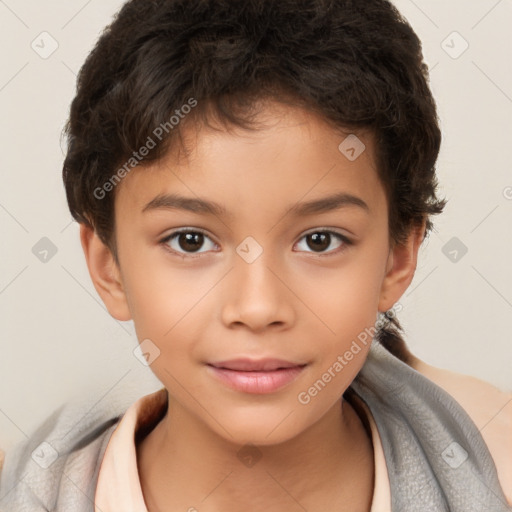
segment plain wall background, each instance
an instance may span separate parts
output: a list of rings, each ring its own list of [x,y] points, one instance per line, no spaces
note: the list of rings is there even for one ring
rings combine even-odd
[[[76,74],[100,33],[123,2],[116,0],[62,1],[8,0],[0,3],[2,34],[2,64],[0,71],[1,143],[0,164],[0,219],[2,243],[0,274],[1,349],[0,364],[0,445],[4,450],[27,437],[48,414],[67,400],[85,396],[93,403],[113,394],[124,398],[127,404],[162,385],[133,355],[137,342],[131,322],[121,323],[110,317],[96,293],[88,275],[78,236],[78,225],[70,220],[60,174],[64,155],[61,134],[74,93]],[[512,314],[512,34],[512,4],[511,0],[452,1],[431,0],[399,0],[395,3],[423,41],[425,58],[431,70],[431,85],[437,101],[444,139],[438,166],[440,194],[449,200],[445,213],[434,218],[436,229],[421,249],[415,280],[400,301],[404,309],[399,313],[411,351],[428,363],[484,379],[506,389],[512,389],[512,340],[508,330]],[[47,237],[58,251],[43,262],[33,253],[48,246]],[[30,46],[34,40],[39,53],[51,50],[52,39],[58,43],[58,49],[45,60]],[[458,262],[451,261],[449,252],[458,249]],[[465,256],[460,252],[461,242],[467,249]]]

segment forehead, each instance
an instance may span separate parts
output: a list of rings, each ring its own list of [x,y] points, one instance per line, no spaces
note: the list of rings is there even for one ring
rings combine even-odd
[[[250,131],[237,127],[211,126],[189,123],[180,129],[180,139],[160,161],[137,167],[123,179],[116,193],[116,209],[128,209],[143,212],[147,204],[159,196],[179,192],[182,196],[214,199],[227,215],[252,208],[257,211],[264,207],[277,211],[279,206],[288,206],[301,200],[308,200],[336,192],[341,192],[362,198],[372,210],[379,211],[385,201],[384,190],[377,174],[373,134],[368,132],[353,134],[346,130],[337,129],[317,115],[299,108],[294,108],[270,102],[258,114],[259,129]]]

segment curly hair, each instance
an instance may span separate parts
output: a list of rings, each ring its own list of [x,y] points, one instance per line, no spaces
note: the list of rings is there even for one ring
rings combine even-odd
[[[163,127],[156,147],[133,165],[144,165],[162,158],[175,140],[181,140],[180,131],[187,123],[208,123],[211,118],[247,129],[257,129],[254,119],[260,100],[271,99],[317,113],[334,126],[350,131],[368,130],[375,135],[377,170],[386,192],[389,207],[389,235],[392,243],[403,243],[413,227],[426,223],[424,239],[433,227],[430,217],[443,211],[446,201],[436,198],[437,183],[435,170],[441,139],[436,106],[429,87],[428,69],[423,59],[421,42],[409,24],[388,0],[168,0],[129,0],[102,33],[79,72],[76,93],[64,131],[67,138],[67,152],[63,166],[63,176],[69,208],[74,219],[94,229],[116,258],[114,209],[115,187],[106,195],[104,186],[122,164],[133,157],[134,151],[144,146],[158,127]],[[384,346],[403,361],[408,362],[408,353],[396,315],[388,319],[375,335]],[[174,127],[168,119],[184,105],[195,105],[185,119]]]

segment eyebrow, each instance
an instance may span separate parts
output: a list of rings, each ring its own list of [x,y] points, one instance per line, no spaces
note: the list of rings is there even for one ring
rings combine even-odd
[[[226,209],[218,203],[200,198],[190,198],[175,194],[160,194],[145,205],[142,212],[160,209],[179,209],[200,214],[209,214],[217,216],[227,215]],[[365,201],[359,197],[346,193],[338,193],[326,197],[314,200],[308,202],[298,203],[289,208],[285,213],[297,216],[304,216],[328,212],[345,207],[358,207],[367,212],[371,211]]]
[[[346,193],[339,193],[322,198],[303,203],[299,203],[288,209],[286,213],[297,216],[304,216],[321,213],[325,213],[345,207],[358,207],[369,213],[370,209],[367,203],[362,198]]]
[[[201,214],[210,214],[220,216],[227,213],[224,207],[215,202],[199,198],[189,198],[175,194],[160,194],[145,205],[142,212],[158,209],[179,209]]]

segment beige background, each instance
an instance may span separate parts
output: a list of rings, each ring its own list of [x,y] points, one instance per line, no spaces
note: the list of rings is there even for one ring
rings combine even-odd
[[[78,239],[78,228],[67,211],[61,177],[63,154],[60,137],[74,91],[76,74],[102,29],[123,2],[112,0],[69,1],[0,0],[2,59],[0,74],[1,135],[0,170],[0,220],[2,243],[0,274],[1,351],[0,364],[0,446],[6,449],[25,438],[51,411],[70,398],[87,397],[93,404],[111,395],[123,396],[127,403],[161,385],[132,353],[137,344],[131,323],[119,323],[109,316],[90,282]],[[399,316],[405,328],[408,342],[415,354],[432,364],[479,377],[512,390],[512,341],[508,327],[512,316],[512,146],[510,142],[512,131],[512,2],[508,0],[452,1],[430,0],[398,0],[396,4],[422,39],[445,136],[439,164],[440,191],[450,199],[444,215],[435,219],[437,229],[422,248],[415,280],[400,302],[404,308]],[[45,236],[58,251],[44,263],[31,250]],[[442,252],[446,244],[462,242],[469,251],[455,263]],[[34,40],[39,53],[50,50],[53,39],[59,48],[45,60],[30,46]]]

